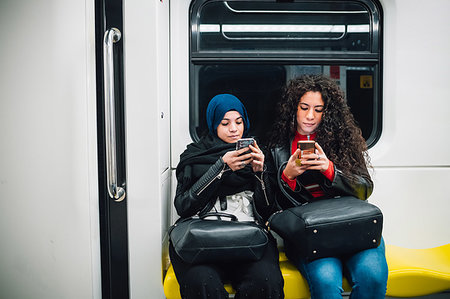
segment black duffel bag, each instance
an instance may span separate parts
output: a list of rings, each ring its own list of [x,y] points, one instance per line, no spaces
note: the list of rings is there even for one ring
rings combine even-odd
[[[269,241],[267,231],[255,222],[238,222],[236,216],[230,214],[218,212],[216,213],[207,213],[198,217],[182,219],[170,227],[169,232],[170,240],[178,256],[184,261],[191,264],[255,261],[261,259]],[[229,220],[222,220],[221,217],[231,218]]]
[[[379,208],[374,205],[351,196],[318,200],[277,212],[270,217],[268,222],[269,229],[274,231],[282,237],[294,251],[299,253],[301,257],[309,261],[320,258],[354,253],[365,249],[374,248],[380,245],[383,221],[383,215]]]

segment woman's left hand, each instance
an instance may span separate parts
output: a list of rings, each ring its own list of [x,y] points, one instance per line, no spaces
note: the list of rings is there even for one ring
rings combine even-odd
[[[251,149],[251,154],[253,159],[251,163],[252,168],[253,172],[259,172],[263,171],[264,167],[264,159],[265,157],[263,153],[255,141],[253,145],[249,145],[250,151]]]
[[[308,170],[318,170],[322,172],[324,172],[328,169],[330,161],[329,160],[323,150],[321,146],[316,142],[315,145],[316,149],[316,153],[312,154],[304,155],[302,158],[302,165],[306,165]]]

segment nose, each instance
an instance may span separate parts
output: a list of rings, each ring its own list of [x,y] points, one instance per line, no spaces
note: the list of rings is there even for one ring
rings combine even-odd
[[[231,132],[233,132],[237,131],[237,124],[233,122],[232,121],[229,127],[229,131]]]
[[[308,108],[308,111],[306,115],[307,119],[309,120],[313,120],[315,118],[314,111],[314,110],[312,106],[309,110]]]

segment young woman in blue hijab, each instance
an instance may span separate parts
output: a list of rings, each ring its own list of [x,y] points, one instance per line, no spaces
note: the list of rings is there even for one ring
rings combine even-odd
[[[207,212],[216,211],[235,215],[239,221],[256,221],[263,225],[276,208],[265,170],[264,155],[257,143],[236,151],[236,141],[247,136],[250,125],[245,107],[235,96],[228,94],[221,94],[214,97],[208,105],[206,115],[209,133],[197,142],[191,143],[181,155],[176,172],[178,183],[174,203],[180,217],[188,217]],[[279,267],[276,241],[270,236],[270,241],[262,258],[258,261],[204,264],[190,264],[183,261],[175,252],[172,244],[168,245],[170,257],[179,284],[182,298],[228,298],[228,294],[224,287],[224,282],[231,282],[236,292],[235,298],[284,298],[283,289],[283,279]]]

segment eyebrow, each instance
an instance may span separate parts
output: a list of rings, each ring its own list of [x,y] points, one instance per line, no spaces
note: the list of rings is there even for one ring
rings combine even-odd
[[[227,118],[223,118],[222,121],[225,120],[229,121],[232,119]],[[242,119],[243,119],[242,116],[240,116],[235,119],[235,120]]]
[[[302,102],[299,102],[299,105],[305,105],[309,107],[310,105],[306,103]],[[314,106],[314,108],[320,107],[324,107],[324,105],[318,105]]]

